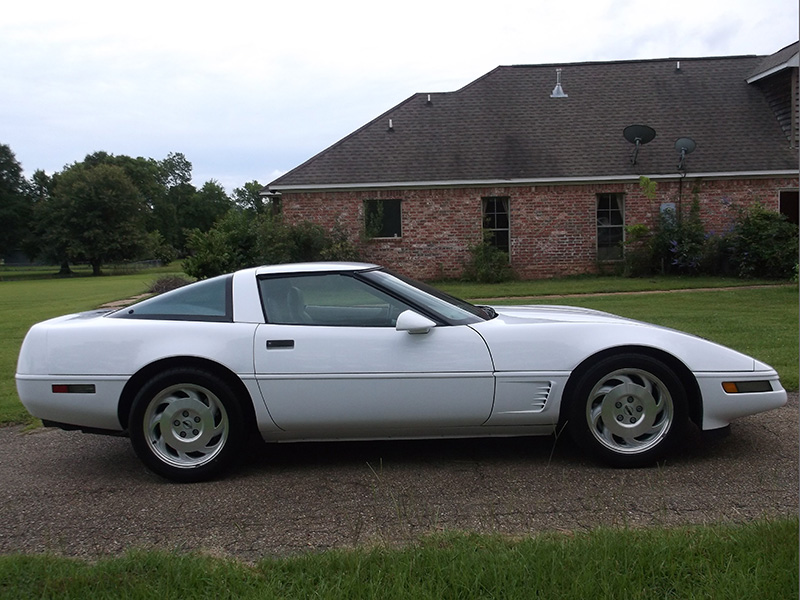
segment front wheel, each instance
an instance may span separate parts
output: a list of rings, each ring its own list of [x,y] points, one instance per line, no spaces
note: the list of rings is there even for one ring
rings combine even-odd
[[[679,379],[667,365],[649,356],[626,354],[603,359],[588,370],[577,383],[569,414],[569,426],[573,439],[588,452],[602,461],[615,467],[636,467],[651,464],[665,457],[684,434],[688,419],[686,393]]]
[[[221,474],[236,457],[245,440],[246,430],[241,410],[230,387],[224,381],[209,373],[193,369],[173,369],[160,374],[143,386],[136,396],[132,405],[129,422],[130,437],[134,450],[145,465],[156,473],[174,481],[189,482],[208,480]]]

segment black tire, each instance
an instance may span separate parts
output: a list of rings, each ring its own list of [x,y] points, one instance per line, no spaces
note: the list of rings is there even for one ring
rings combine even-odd
[[[138,392],[132,404],[129,421],[129,433],[134,450],[142,462],[152,471],[171,480],[181,482],[195,482],[209,480],[225,472],[237,457],[246,440],[247,430],[241,408],[231,388],[222,380],[213,374],[194,368],[180,368],[165,371],[146,383]]]
[[[636,467],[647,466],[665,458],[685,434],[688,421],[688,409],[686,392],[678,377],[666,364],[650,356],[634,354],[620,354],[603,359],[583,373],[576,385],[574,396],[570,399],[568,427],[575,442],[597,460],[614,467]]]

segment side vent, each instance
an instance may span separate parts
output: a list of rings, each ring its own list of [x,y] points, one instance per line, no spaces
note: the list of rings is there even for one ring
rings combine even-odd
[[[548,381],[543,382],[533,382],[534,387],[532,401],[531,409],[538,412],[544,409],[552,389],[552,382]]]
[[[491,416],[485,424],[490,425],[526,425],[538,423],[540,419],[539,415],[546,407],[557,382],[551,381],[533,380],[524,375],[514,374],[497,375],[495,401]]]

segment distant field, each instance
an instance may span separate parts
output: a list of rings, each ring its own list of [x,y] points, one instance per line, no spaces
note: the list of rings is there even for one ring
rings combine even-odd
[[[22,266],[16,265],[8,266],[3,264],[0,268],[0,282],[39,279],[50,279],[58,277],[59,267],[51,265],[28,265]],[[177,267],[155,267],[148,263],[130,263],[128,264],[111,265],[103,267],[103,275],[115,275],[134,274],[143,270],[159,271],[165,269],[173,272]],[[92,276],[92,268],[88,265],[71,265],[72,277],[85,277]]]

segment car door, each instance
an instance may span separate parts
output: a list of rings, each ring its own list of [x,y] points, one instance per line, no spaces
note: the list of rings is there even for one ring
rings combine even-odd
[[[275,423],[285,431],[314,433],[326,437],[352,435],[362,437],[385,430],[400,430],[480,425],[488,419],[493,404],[494,386],[491,357],[482,338],[468,326],[436,326],[424,333],[400,332],[395,326],[398,315],[412,307],[351,275],[334,273],[286,277],[272,277],[259,282],[268,323],[259,326],[255,334],[254,353],[256,377],[265,402]]]

